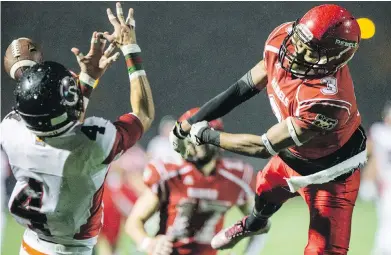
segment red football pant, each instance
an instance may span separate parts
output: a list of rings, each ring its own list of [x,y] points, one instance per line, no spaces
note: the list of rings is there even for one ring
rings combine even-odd
[[[291,198],[300,195],[304,198],[309,208],[310,216],[310,222],[308,238],[308,243],[305,249],[304,255],[324,255],[328,254],[337,255],[347,254],[349,246],[351,227],[351,223],[353,210],[358,193],[360,182],[360,171],[356,171],[346,179],[342,181],[310,185],[301,189],[296,193],[291,193],[285,179],[294,176],[300,176],[299,174],[283,162],[278,156],[274,156],[265,167],[263,170],[258,173],[256,190],[258,196],[267,201],[276,205],[282,204]]]

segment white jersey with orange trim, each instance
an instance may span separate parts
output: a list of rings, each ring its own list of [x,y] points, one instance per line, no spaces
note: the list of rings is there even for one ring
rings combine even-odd
[[[121,152],[134,145],[141,136],[143,131],[142,123],[134,114],[124,114],[114,123],[104,119],[95,117],[86,118],[84,122],[77,125],[70,131],[58,137],[40,139],[27,128],[18,114],[12,112],[1,122],[1,146],[6,153],[13,173],[17,181],[9,202],[9,209],[16,221],[35,233],[39,239],[61,245],[94,246],[102,224],[102,205],[103,185],[107,172],[109,163]],[[34,247],[34,243],[29,245]]]

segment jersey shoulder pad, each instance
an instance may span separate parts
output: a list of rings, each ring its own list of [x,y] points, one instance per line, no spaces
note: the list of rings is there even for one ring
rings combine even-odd
[[[17,129],[27,129],[22,121],[21,117],[14,111],[11,111],[11,112],[7,114],[1,122],[0,124],[1,136],[1,141],[5,140],[5,139],[14,137],[16,132],[18,132]]]
[[[288,34],[289,33],[292,26],[293,22],[286,22],[276,27],[269,35],[265,43],[265,51],[271,51],[277,54],[280,46],[282,42]]]

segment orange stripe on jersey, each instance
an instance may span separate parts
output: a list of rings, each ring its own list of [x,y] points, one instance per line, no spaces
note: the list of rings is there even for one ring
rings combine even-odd
[[[35,249],[30,246],[23,240],[22,241],[22,246],[24,250],[25,251],[30,255],[49,255],[45,253],[43,253]]]

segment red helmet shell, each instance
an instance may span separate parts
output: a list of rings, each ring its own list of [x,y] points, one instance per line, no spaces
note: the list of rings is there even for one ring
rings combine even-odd
[[[279,50],[279,61],[281,65],[286,71],[294,73],[298,77],[313,78],[317,78],[331,75],[346,64],[351,59],[358,48],[361,37],[361,32],[357,20],[345,9],[337,5],[331,4],[327,4],[314,7],[310,10],[300,19],[294,23],[292,29],[285,38]],[[292,49],[295,49],[292,40],[293,34],[302,42],[318,53],[318,60],[315,62],[309,62],[298,57]],[[301,66],[300,71],[292,66]],[[288,59],[288,65],[285,64],[285,59]]]
[[[351,47],[356,48],[361,38],[361,33],[359,25],[357,21],[349,11],[337,5],[331,4],[326,4],[315,7],[310,10],[300,19],[298,24],[304,25],[311,33],[314,38],[310,38],[324,47],[329,47],[333,44],[336,46]],[[331,43],[331,45],[327,44]]]
[[[198,112],[200,108],[198,107],[194,108],[193,108],[185,112],[178,120],[180,122],[184,121],[191,117],[197,112]],[[218,119],[214,119],[216,120],[209,121],[209,126],[217,130],[223,130],[224,127],[223,122],[220,118]]]

